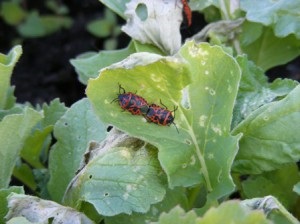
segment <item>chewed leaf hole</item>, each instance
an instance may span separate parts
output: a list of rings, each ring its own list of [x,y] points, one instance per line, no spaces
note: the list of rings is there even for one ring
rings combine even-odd
[[[108,191],[107,193],[106,191],[104,194],[105,197],[108,197],[109,195]]]
[[[138,4],[135,10],[135,11],[137,15],[141,20],[142,21],[146,21],[148,17],[148,13],[147,6],[145,4],[141,3],[139,4]]]

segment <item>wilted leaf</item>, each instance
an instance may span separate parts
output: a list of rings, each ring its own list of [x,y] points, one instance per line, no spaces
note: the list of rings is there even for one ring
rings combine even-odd
[[[237,142],[240,136],[234,137],[229,135],[233,106],[237,92],[240,75],[239,67],[233,58],[225,53],[220,47],[212,47],[207,44],[196,45],[192,42],[187,42],[176,57],[164,57],[152,54],[138,54],[102,71],[97,79],[89,81],[87,94],[97,113],[103,121],[108,122],[125,131],[158,147],[160,163],[168,176],[170,187],[181,186],[191,186],[205,181],[208,190],[214,199],[227,194],[233,190],[233,183],[229,173],[232,161],[237,151]],[[134,116],[127,112],[123,112],[117,103],[111,103],[118,93],[118,82],[128,91],[136,92],[150,103],[158,104],[160,100],[171,109],[174,104],[179,107],[175,114],[175,121],[179,134],[174,126],[168,127],[145,122],[142,116]]]
[[[182,8],[180,7],[181,3],[180,1],[172,0],[160,1],[162,0],[133,0],[126,4],[127,8],[125,12],[125,16],[127,17],[127,24],[121,28],[122,30],[134,39],[144,43],[152,44],[160,48],[164,52],[172,55],[176,53],[179,49],[181,45],[181,40],[180,27],[182,20]]]
[[[87,216],[71,208],[62,206],[54,202],[46,200],[43,200],[39,198],[31,196],[23,195],[12,193],[8,198],[8,203],[9,211],[7,215],[6,214],[6,219],[9,220],[16,217],[25,217],[28,221],[36,223],[47,223],[51,218],[53,224],[65,224],[69,223],[78,224],[93,224],[94,222],[90,220]]]
[[[12,186],[12,187],[5,189],[0,189],[0,223],[5,223],[5,222],[4,218],[8,211],[8,207],[7,198],[8,195],[13,192],[21,194],[24,193],[23,187],[16,186]]]
[[[60,201],[69,182],[75,175],[76,170],[78,169],[83,155],[90,141],[101,141],[106,135],[106,128],[103,123],[98,120],[93,111],[88,100],[87,99],[83,99],[74,104],[57,122],[54,127],[54,134],[58,142],[53,147],[51,151],[49,160],[50,180],[48,184],[48,187],[50,194],[55,201]]]

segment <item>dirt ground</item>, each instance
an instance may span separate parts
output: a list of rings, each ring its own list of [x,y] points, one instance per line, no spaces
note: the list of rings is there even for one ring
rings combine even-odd
[[[103,39],[96,38],[86,31],[86,27],[87,23],[92,20],[101,17],[103,12],[103,5],[97,0],[66,0],[62,1],[70,10],[69,14],[72,18],[74,22],[70,29],[65,29],[48,36],[40,38],[24,39],[22,44],[23,48],[23,54],[14,71],[12,78],[12,84],[16,86],[15,94],[18,102],[22,103],[28,101],[34,104],[48,102],[57,97],[68,106],[85,96],[85,86],[78,81],[77,76],[74,69],[69,62],[69,60],[84,52],[91,51],[100,51],[103,47]],[[285,65],[274,68],[267,73],[272,80],[278,77],[285,77],[293,79],[300,80],[300,57]],[[12,46],[11,41],[20,37],[15,28],[4,23],[0,17],[0,53],[7,53]],[[26,5],[27,9],[37,9],[42,14],[46,14],[50,12],[45,8],[43,1],[26,0]],[[118,48],[122,48],[126,46],[130,39],[124,34],[119,37],[119,44]],[[191,36],[193,32],[202,27],[192,27],[183,31],[184,36]],[[125,22],[120,19],[120,22]]]

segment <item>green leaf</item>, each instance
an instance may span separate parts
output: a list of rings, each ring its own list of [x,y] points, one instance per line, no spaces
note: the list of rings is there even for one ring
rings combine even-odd
[[[205,181],[212,198],[217,198],[227,194],[232,191],[234,186],[229,173],[232,161],[237,151],[237,143],[240,136],[232,137],[229,133],[233,107],[237,92],[240,76],[240,71],[236,61],[219,47],[202,44],[197,45],[192,42],[188,42],[175,57],[164,57],[152,54],[137,54],[110,68],[102,71],[97,79],[90,80],[87,89],[87,94],[93,105],[96,112],[103,121],[108,122],[132,135],[151,143],[159,148],[159,160],[168,177],[170,187],[181,186],[191,186]],[[175,122],[179,130],[178,134],[175,127],[162,126],[145,122],[142,116],[134,116],[127,112],[123,112],[117,103],[111,103],[118,93],[118,83],[122,84],[126,91],[137,91],[138,95],[143,96],[150,103],[158,104],[160,100],[171,109],[174,104],[179,107],[175,115]]]
[[[180,27],[182,20],[182,7],[176,7],[176,2],[172,1],[168,2],[160,1],[162,0],[145,1],[141,3],[139,0],[133,0],[126,5],[127,7],[125,14],[128,19],[126,25],[122,27],[122,30],[132,38],[132,39],[137,40],[143,43],[151,44],[157,47],[167,54],[174,55],[179,49],[181,45],[181,40]]]
[[[121,213],[130,214],[133,212],[145,213],[149,210],[150,205],[162,201],[165,195],[165,184],[166,178],[162,172],[157,159],[157,150],[152,147],[146,145],[141,141],[125,135],[120,135],[113,131],[107,141],[102,144],[102,147],[97,148],[98,152],[94,152],[95,156],[91,160],[79,173],[69,186],[64,202],[69,205],[79,207],[81,201],[85,201],[93,205],[99,214],[106,216],[113,216]],[[110,139],[115,139],[116,146]]]
[[[42,37],[53,33],[63,28],[68,28],[72,25],[72,21],[69,17],[63,16],[40,16],[37,11],[32,11],[29,15],[24,23],[17,27],[20,34],[24,37],[31,38]]]
[[[30,134],[33,127],[42,119],[42,115],[36,111],[30,108],[26,108],[23,114],[15,114],[6,116],[0,123],[0,155],[1,153],[0,160],[0,177],[1,181],[0,184],[0,188],[7,187],[10,181],[10,178],[14,167],[24,143]]]
[[[67,108],[64,104],[59,101],[59,99],[55,99],[51,101],[49,105],[45,104],[44,103],[42,108],[44,113],[44,118],[42,122],[42,125],[43,127],[52,126],[63,116],[67,109]]]
[[[10,52],[6,55],[0,53],[0,109],[6,109],[7,102],[10,97],[9,91],[10,92],[11,91],[10,82],[12,72],[14,67],[22,53],[22,47],[20,46],[15,46],[14,48],[10,50]]]
[[[28,164],[20,162],[17,162],[16,166],[14,167],[13,174],[15,178],[16,178],[29,188],[30,190],[35,191],[37,186],[36,181],[35,183],[34,175],[33,175],[31,167]]]
[[[183,208],[187,209],[187,203],[186,190],[183,188],[176,188],[172,190],[168,189],[165,196],[163,201],[159,203],[152,205],[149,211],[145,214],[138,213],[134,213],[130,215],[123,214],[111,217],[106,217],[105,219],[105,223],[108,224],[114,224],[135,223],[141,223],[139,224],[145,223],[145,224],[150,222],[151,221],[157,221],[159,216],[162,212],[166,212],[170,210],[177,205],[179,205]]]
[[[94,20],[88,23],[87,28],[88,31],[92,34],[98,37],[104,38],[109,36],[110,35],[111,35],[114,24],[109,21],[101,19],[96,19],[98,20]]]
[[[23,187],[17,186],[12,186],[6,189],[0,189],[0,223],[5,223],[5,219],[4,218],[8,211],[8,207],[7,198],[8,195],[13,192],[21,194],[25,193],[24,192]]]
[[[264,25],[273,27],[276,36],[281,37],[286,37],[291,34],[294,34],[300,40],[300,19],[299,15],[300,7],[299,1],[295,0],[286,1],[284,0],[273,1],[247,0],[242,0],[241,3],[241,7],[246,13],[246,18],[251,21],[263,24]]]
[[[102,4],[107,5],[105,6],[109,8],[116,13],[121,17],[124,19],[126,18],[124,14],[124,13],[126,9],[126,4],[131,1],[129,0],[99,0]]]
[[[193,211],[186,212],[178,206],[172,209],[169,213],[165,213],[161,214],[159,221],[154,223],[161,224],[183,223],[188,224],[206,224],[225,223],[229,223],[250,224],[254,223],[259,224],[268,224],[270,223],[265,216],[261,211],[254,211],[249,209],[245,206],[241,205],[238,201],[228,201],[223,203],[217,208],[211,207],[201,218],[196,216],[198,215]]]
[[[264,171],[269,171],[280,168],[284,164],[296,162],[300,159],[300,140],[298,135],[300,126],[298,126],[300,105],[300,87],[298,84],[286,97],[281,100],[263,105],[252,113],[231,132],[234,134],[243,133],[243,136],[239,143],[240,149],[234,162],[233,169],[236,172],[244,174],[258,174]]]
[[[250,44],[244,45],[241,46],[243,52],[247,54],[250,60],[254,61],[256,65],[260,67],[265,71],[272,67],[284,64],[290,61],[300,55],[299,46],[300,48],[300,42],[295,37],[291,35],[284,38],[279,38],[275,36],[271,28],[264,28],[260,37]]]
[[[8,196],[9,213],[5,216],[7,220],[18,217],[24,217],[28,220],[35,223],[48,223],[48,221],[52,219],[54,223],[77,223],[90,224],[95,223],[86,216],[86,215],[68,207],[62,206],[54,202],[40,199],[41,198],[25,195],[21,195],[13,193]]]
[[[88,79],[91,78],[95,78],[99,75],[99,71],[104,68],[116,62],[118,62],[122,60],[131,54],[135,52],[133,43],[132,45],[131,43],[128,47],[120,50],[110,51],[100,51],[99,53],[93,52],[85,53],[78,56],[74,59],[70,60],[71,64],[75,67],[76,71],[80,76],[80,81],[85,84],[86,84]]]
[[[25,18],[27,13],[22,9],[18,3],[14,2],[2,2],[1,5],[1,10],[0,12],[1,16],[7,24],[14,26],[18,24]]]
[[[90,141],[100,141],[106,137],[106,128],[103,123],[98,120],[93,111],[88,100],[87,99],[83,99],[74,104],[56,123],[54,127],[54,135],[57,139],[57,143],[52,148],[50,152],[49,162],[50,178],[48,185],[49,192],[53,200],[60,201],[69,182],[74,176],[76,171],[79,167],[80,162],[85,151]]]
[[[253,62],[249,61],[246,56],[238,56],[237,59],[242,71],[242,76],[239,88],[239,90],[236,102],[234,109],[234,115],[232,123],[232,128],[235,127],[243,120],[259,107],[276,100],[281,97],[286,95],[299,84],[297,81],[286,79],[276,79],[273,83],[269,83],[267,79],[262,70],[256,66]]]
[[[250,176],[247,180],[242,182],[243,194],[248,198],[265,197],[263,196],[271,195],[275,197],[289,210],[293,210],[295,205],[297,201],[297,197],[296,193],[292,191],[293,187],[300,179],[300,178],[296,164],[292,164],[288,166],[284,166],[282,169],[274,171],[264,173],[260,175]]]
[[[200,218],[198,218],[196,213],[194,211],[190,211],[186,213],[180,206],[177,206],[167,213],[165,213],[161,214],[161,215],[158,222],[153,222],[153,224],[157,223],[158,224],[169,224],[176,223],[193,224],[200,223]]]
[[[43,150],[47,152],[50,144],[51,142],[51,138],[50,136],[53,129],[53,127],[49,126],[41,130],[35,130],[32,134],[32,135],[27,138],[24,144],[24,146],[20,154],[22,158],[23,159],[34,168],[44,168],[44,166],[41,161],[41,157]]]

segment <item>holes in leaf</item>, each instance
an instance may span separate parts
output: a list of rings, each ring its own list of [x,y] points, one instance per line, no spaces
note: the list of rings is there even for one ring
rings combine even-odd
[[[107,128],[107,132],[110,132],[112,130],[113,126],[108,126]]]
[[[68,123],[66,122],[63,124],[66,126],[68,126]]]
[[[185,142],[189,145],[193,144],[192,143],[189,139],[186,139]]]
[[[92,179],[93,175],[89,175],[89,179]]]
[[[145,21],[148,17],[148,15],[147,6],[145,4],[141,3],[139,4],[138,4],[135,10],[135,11],[137,15],[140,19],[141,21]]]
[[[108,197],[109,195],[108,191],[107,193],[106,191],[104,194],[105,197]]]

